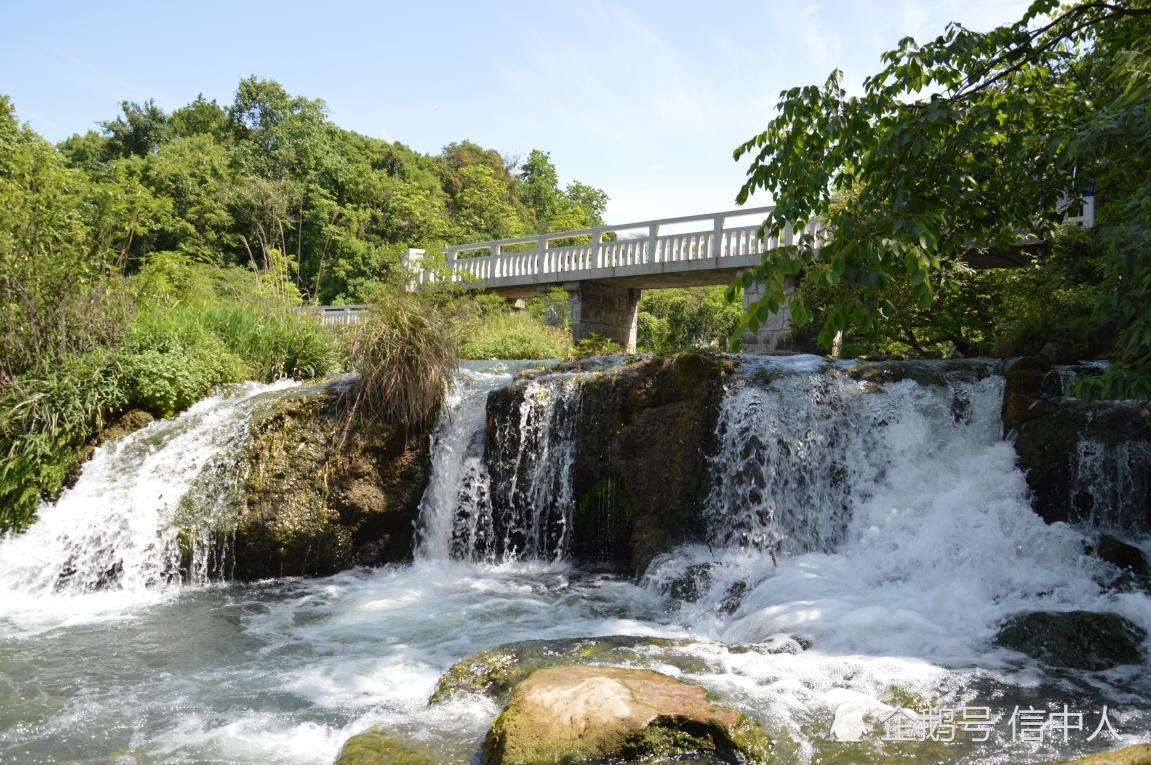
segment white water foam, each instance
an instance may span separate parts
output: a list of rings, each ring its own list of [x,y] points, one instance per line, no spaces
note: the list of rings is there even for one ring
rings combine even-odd
[[[115,618],[128,608],[153,603],[182,580],[205,585],[212,571],[223,567],[227,547],[217,547],[213,529],[227,511],[238,481],[239,452],[246,440],[248,419],[253,409],[270,394],[296,385],[289,380],[268,385],[242,384],[199,402],[176,418],[157,422],[98,448],[84,467],[76,484],[63,492],[57,502],[41,504],[36,522],[25,532],[0,539],[0,618],[11,619],[29,629],[38,624],[68,624],[103,616]],[[180,531],[187,533],[190,567],[181,569]]]

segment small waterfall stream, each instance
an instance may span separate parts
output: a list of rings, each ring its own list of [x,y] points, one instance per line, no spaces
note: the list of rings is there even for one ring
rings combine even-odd
[[[42,505],[37,522],[25,533],[0,540],[0,599],[9,607],[57,594],[74,596],[101,590],[148,598],[150,592],[174,583],[205,584],[212,579],[225,579],[229,568],[227,530],[236,502],[248,421],[254,409],[294,383],[284,382],[271,385],[245,384],[203,400],[175,419],[160,421],[96,450],[74,487],[65,490],[57,502]]]
[[[507,374],[490,374],[464,369],[459,373],[433,436],[433,470],[420,510],[417,552],[423,558],[496,562],[516,560],[565,560],[573,502],[572,477],[575,454],[575,429],[579,404],[578,376],[573,373],[547,374],[526,383],[513,409],[489,422],[488,394],[509,383],[512,378]]]

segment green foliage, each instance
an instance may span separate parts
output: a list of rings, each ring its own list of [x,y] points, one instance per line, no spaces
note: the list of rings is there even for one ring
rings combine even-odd
[[[647,290],[640,298],[637,335],[637,345],[640,350],[659,353],[705,347],[725,348],[729,338],[739,326],[743,309],[735,303],[726,301],[723,288],[717,287]]]
[[[1101,318],[1132,318],[1148,273],[1146,229],[1151,209],[1151,153],[1148,108],[1151,99],[1151,10],[1143,0],[1108,3],[1081,2],[1057,9],[1054,0],[1037,0],[1021,20],[983,34],[952,24],[941,37],[921,46],[909,37],[883,56],[885,68],[865,81],[862,95],[848,95],[837,71],[822,86],[795,87],[781,94],[776,118],[735,152],[754,157],[739,201],[760,189],[772,192],[777,206],[765,225],[767,234],[800,231],[793,246],[777,250],[744,277],[744,287],[754,281],[764,283],[764,295],[742,323],[749,329],[788,300],[784,277],[805,274],[805,283],[790,302],[793,315],[801,325],[809,318],[808,292],[823,289],[830,300],[821,310],[819,340],[826,346],[839,331],[872,332],[913,303],[926,313],[942,302],[977,299],[963,264],[978,248],[990,251],[1016,250],[1028,237],[1051,238],[1062,218],[1060,198],[1094,178],[1101,191],[1098,219],[1102,225],[1129,228],[1119,239],[1138,243],[1103,264],[1116,298],[1100,303]],[[1132,381],[1147,369],[1138,363],[1151,349],[1138,321],[1119,324],[1120,360],[1108,374]],[[813,217],[827,222],[823,233],[804,230]]]
[[[566,329],[549,325],[528,311],[512,311],[502,307],[494,311],[484,311],[480,316],[470,320],[460,342],[460,356],[467,359],[552,359],[565,357],[571,350],[570,337]]]
[[[12,380],[0,395],[0,530],[22,529],[32,522],[41,496],[58,492],[76,463],[80,450],[94,431],[104,423],[109,412],[118,412],[127,402],[115,361],[108,353],[94,352],[69,359],[40,377]]]
[[[29,524],[41,498],[56,495],[80,454],[106,420],[135,405],[161,416],[173,415],[224,382],[318,376],[338,368],[334,341],[327,331],[298,311],[301,302],[362,301],[407,279],[399,264],[408,246],[427,249],[433,262],[444,242],[497,238],[535,230],[542,218],[522,200],[533,195],[555,200],[546,225],[597,224],[607,197],[582,183],[561,190],[545,174],[530,181],[532,192],[522,197],[516,167],[496,152],[462,141],[433,156],[341,129],[329,120],[324,102],[290,94],[275,82],[252,77],[241,81],[230,105],[200,98],[168,115],[152,101],[122,103],[119,115],[54,147],[17,122],[10,100],[0,95],[0,530]],[[455,363],[452,336],[459,319],[440,325],[438,316],[455,297],[450,290],[420,300],[387,297],[352,343],[352,357],[365,374],[363,411],[393,411],[410,422],[434,409],[446,369]],[[486,337],[487,348],[536,355],[556,343],[555,334],[536,323],[501,317],[501,338]]]
[[[616,355],[623,352],[623,348],[614,340],[600,336],[596,332],[576,342],[570,356],[576,358],[606,355]]]

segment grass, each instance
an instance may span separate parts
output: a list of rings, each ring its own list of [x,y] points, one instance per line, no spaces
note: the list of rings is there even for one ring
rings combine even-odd
[[[460,342],[460,353],[463,358],[472,359],[541,359],[562,358],[570,353],[571,343],[568,333],[562,328],[550,326],[527,312],[486,312],[472,322]]]
[[[419,426],[427,423],[436,413],[445,396],[447,380],[458,364],[456,336],[457,319],[429,296],[389,289],[379,292],[366,319],[352,330],[348,351],[349,365],[360,373],[360,378],[350,391],[350,404],[346,409],[348,418],[388,418],[406,426]]]

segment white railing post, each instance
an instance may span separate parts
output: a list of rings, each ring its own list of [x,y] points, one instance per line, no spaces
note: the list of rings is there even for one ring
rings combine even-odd
[[[725,218],[721,215],[715,216],[712,238],[711,257],[717,260],[722,256],[722,245],[723,229]]]
[[[447,249],[445,262],[447,271],[447,277],[449,282],[458,281],[456,267],[457,253],[456,249],[449,247]]]
[[[406,290],[410,292],[415,292],[423,282],[425,273],[423,266],[423,258],[426,253],[424,249],[409,248],[403,259],[403,264],[410,274],[410,278],[406,286]]]
[[[658,238],[659,224],[653,224],[649,226],[649,238],[647,262],[653,264],[656,262],[658,242]]]
[[[596,269],[603,268],[603,258],[601,248],[602,232],[597,231],[592,234],[591,249],[591,266]]]
[[[490,246],[488,274],[488,279],[494,279],[499,277],[498,269],[499,265],[499,261],[498,259],[501,252],[501,245],[495,244]]]
[[[546,266],[545,263],[547,251],[548,241],[545,236],[540,236],[538,240],[538,248],[536,256],[536,260],[535,273],[540,274],[545,273]]]

